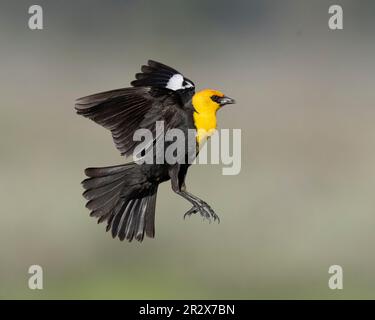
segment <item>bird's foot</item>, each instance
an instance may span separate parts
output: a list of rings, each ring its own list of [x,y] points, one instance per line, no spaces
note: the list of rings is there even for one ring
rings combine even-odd
[[[206,202],[202,201],[195,203],[194,205],[191,209],[184,214],[184,220],[188,215],[189,217],[193,214],[199,213],[203,218],[208,220],[211,224],[211,219],[214,219],[214,221],[218,221],[219,224],[220,222],[219,216],[214,212],[214,211]]]

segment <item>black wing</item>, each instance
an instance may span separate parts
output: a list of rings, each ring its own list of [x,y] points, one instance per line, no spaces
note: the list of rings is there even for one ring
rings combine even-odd
[[[187,88],[179,89],[177,86],[175,91],[173,87],[180,83],[178,79],[183,76],[175,70],[165,65],[153,61],[149,61],[147,66],[142,67],[143,72],[136,75],[137,79],[131,83],[135,87],[113,90],[84,97],[77,100],[75,107],[77,113],[90,119],[110,130],[115,144],[122,155],[131,155],[139,142],[132,139],[135,131],[140,128],[145,128],[150,130],[155,134],[155,125],[156,121],[164,121],[164,130],[179,127],[185,119],[181,113],[190,112],[184,105],[191,106],[189,95],[194,94],[194,84],[189,80],[184,77],[181,84]]]
[[[171,90],[176,92],[181,98],[184,104],[191,99],[195,92],[195,86],[193,82],[187,78],[183,76],[180,72],[170,67],[158,62],[151,60],[149,60],[147,65],[143,65],[141,70],[143,72],[135,74],[136,80],[132,81],[131,85],[135,87],[146,87],[148,86],[156,88]]]

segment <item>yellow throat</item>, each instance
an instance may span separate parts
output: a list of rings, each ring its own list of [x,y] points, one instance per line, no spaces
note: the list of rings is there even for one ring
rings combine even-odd
[[[207,89],[196,93],[192,99],[192,103],[195,110],[193,115],[194,119],[194,123],[197,130],[197,134],[196,138],[199,145],[202,143],[210,136],[215,133],[217,123],[216,120],[216,113],[220,106],[220,105],[212,100],[211,97],[216,95],[221,97],[224,96],[221,92],[215,90]]]

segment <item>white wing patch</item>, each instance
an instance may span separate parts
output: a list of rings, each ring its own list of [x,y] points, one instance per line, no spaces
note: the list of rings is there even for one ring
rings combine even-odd
[[[166,87],[167,89],[176,90],[184,89],[183,85],[184,77],[180,74],[174,74],[169,80]]]
[[[166,86],[167,89],[174,90],[174,91],[184,89],[191,88],[195,86],[190,82],[184,79],[184,77],[180,74],[174,74],[169,80]]]

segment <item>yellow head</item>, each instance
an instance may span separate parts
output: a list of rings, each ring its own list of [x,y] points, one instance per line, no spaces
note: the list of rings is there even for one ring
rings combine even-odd
[[[193,117],[194,117],[194,123],[197,130],[197,140],[200,144],[208,137],[213,134],[216,128],[216,111],[221,107],[227,104],[231,104],[236,103],[234,99],[227,97],[221,92],[216,90],[206,89],[195,94],[192,99],[192,103],[195,110]]]
[[[235,103],[235,100],[225,96],[223,93],[217,90],[206,89],[199,92],[195,93],[192,99],[192,103],[194,108],[197,113],[206,113],[208,114],[213,113],[215,114],[218,109],[223,106],[227,104],[231,104]]]

